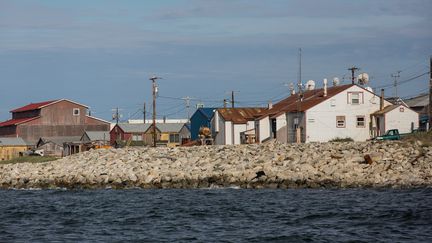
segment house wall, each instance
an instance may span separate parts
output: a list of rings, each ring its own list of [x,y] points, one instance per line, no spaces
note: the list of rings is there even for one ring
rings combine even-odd
[[[184,139],[190,139],[191,137],[190,130],[185,126],[183,126],[182,129],[181,128],[179,135],[180,133],[180,142]]]
[[[233,128],[233,132],[234,144],[241,144],[241,138],[240,133],[246,131],[248,126],[246,125],[248,124],[234,124]]]
[[[226,144],[226,140],[225,135],[226,134],[225,127],[225,123],[223,119],[219,114],[218,116],[218,111],[216,111],[214,116],[212,120],[213,128],[217,127],[218,129],[218,131],[217,132],[214,128],[212,131],[215,137],[214,138],[214,143],[217,145],[224,145]]]
[[[370,122],[371,122],[370,114],[378,110],[380,106],[380,97],[358,86],[354,86],[334,96],[307,110],[306,115],[306,142],[325,142],[337,137],[344,138],[349,137],[357,141],[364,141],[371,138]],[[362,92],[360,104],[350,104],[348,97],[353,92]],[[345,128],[336,128],[336,116],[345,116]],[[364,116],[365,120],[365,127],[357,127],[357,116]],[[389,102],[385,101],[385,106],[390,104]]]
[[[38,150],[41,149],[44,151],[44,155],[46,156],[50,156],[61,157],[63,156],[63,146],[58,145],[52,142],[49,142],[37,147]]]
[[[301,142],[305,142],[306,140],[306,128],[305,113],[301,112],[299,113],[296,112],[292,113],[287,113],[286,115],[287,123],[286,127],[287,131],[287,141],[288,143],[292,143],[297,142],[297,127],[300,127],[301,134]],[[298,120],[298,121],[296,126],[296,120]]]
[[[13,112],[12,115],[12,119],[13,119],[30,118],[39,116],[40,114],[40,110],[32,110],[28,111],[18,112]]]
[[[386,128],[387,130],[394,129],[398,129],[400,134],[401,133],[408,133],[412,132],[412,128],[416,130],[419,126],[419,114],[416,112],[408,108],[401,105],[401,106],[390,111],[386,114]],[[402,107],[403,111],[401,109]]]
[[[233,129],[232,122],[230,121],[226,121],[224,125],[225,135],[225,144],[228,145],[232,145],[233,143]]]
[[[191,122],[191,129],[190,131],[192,140],[195,140],[199,138],[199,129],[204,126],[205,127],[209,127],[211,130],[211,120],[208,120],[206,116],[201,113],[200,111],[196,111],[193,115],[190,120]]]
[[[280,142],[287,142],[287,126],[286,128],[287,123],[286,114],[284,113],[277,117],[276,118],[276,140]]]
[[[0,146],[0,161],[13,159],[14,158],[19,157],[19,153],[27,151],[30,148],[27,146]]]
[[[258,133],[259,141],[260,143],[266,139],[268,139],[270,136],[270,120],[268,116],[258,121],[259,125],[259,135]]]
[[[17,126],[13,125],[11,126],[0,127],[0,136],[5,137],[16,137],[17,131]]]

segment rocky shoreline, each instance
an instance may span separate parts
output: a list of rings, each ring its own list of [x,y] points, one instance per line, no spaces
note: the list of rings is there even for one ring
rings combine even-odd
[[[264,144],[229,146],[212,146],[165,148],[131,147],[122,149],[107,149],[95,150],[74,155],[50,162],[38,163],[0,164],[0,188],[6,189],[15,188],[70,188],[198,188],[227,187],[254,188],[323,188],[388,187],[397,188],[430,187],[432,183],[432,147],[423,146],[420,142],[410,143],[406,142],[372,141],[366,142],[291,144],[282,144],[275,142]]]

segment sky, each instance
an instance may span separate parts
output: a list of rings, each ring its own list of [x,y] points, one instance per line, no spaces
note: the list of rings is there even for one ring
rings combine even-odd
[[[431,0],[360,0],[356,1],[336,0],[163,0],[132,1],[88,0],[62,1],[58,0],[0,0],[0,121],[10,119],[10,110],[31,103],[64,98],[89,106],[93,116],[111,121],[113,109],[119,107],[123,120],[143,118],[143,102],[147,105],[147,118],[151,117],[152,86],[149,78],[154,75],[163,78],[158,81],[157,118],[187,118],[186,102],[182,98],[191,97],[191,114],[197,102],[209,107],[223,106],[223,99],[229,99],[234,90],[236,106],[263,106],[270,101],[276,102],[289,94],[288,84],[299,82],[299,48],[302,48],[302,83],[313,79],[320,88],[324,78],[331,80],[336,76],[345,84],[350,83],[349,67],[356,66],[371,77],[369,86],[379,89],[385,87],[386,96],[393,96],[395,92],[391,75],[401,70],[399,81],[405,81],[429,71],[429,59],[432,54]],[[398,85],[398,97],[411,97],[428,91],[428,74]]]

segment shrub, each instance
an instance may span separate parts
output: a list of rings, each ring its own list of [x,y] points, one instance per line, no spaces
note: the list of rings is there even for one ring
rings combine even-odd
[[[355,141],[353,139],[349,137],[343,138],[341,138],[337,137],[333,139],[328,142],[351,142]]]

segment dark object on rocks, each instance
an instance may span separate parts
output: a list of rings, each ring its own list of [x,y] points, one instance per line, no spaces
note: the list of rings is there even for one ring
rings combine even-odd
[[[258,171],[257,173],[256,171],[256,176],[251,180],[258,179],[263,176],[267,176],[266,175],[264,171]]]
[[[369,154],[368,154],[364,156],[364,158],[368,165],[369,163],[369,165],[372,164],[374,162],[372,158]]]

